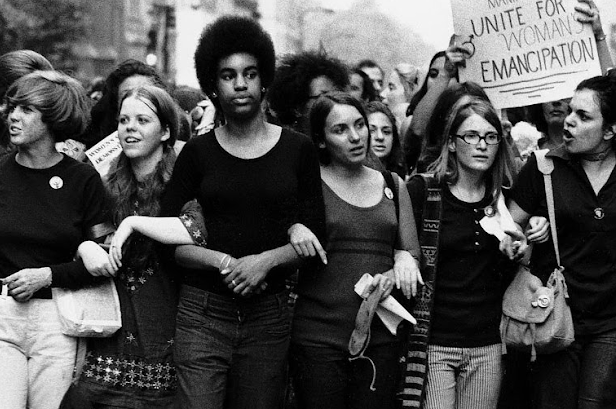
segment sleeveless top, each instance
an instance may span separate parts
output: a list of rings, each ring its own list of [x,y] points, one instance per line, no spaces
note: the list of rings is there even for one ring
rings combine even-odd
[[[372,275],[385,272],[393,267],[393,252],[396,241],[398,225],[394,201],[384,194],[376,205],[369,207],[360,207],[350,204],[338,196],[326,183],[322,181],[322,187],[325,206],[328,264],[319,270],[307,271],[300,275],[297,290],[298,296],[294,316],[292,342],[311,347],[327,347],[347,351],[349,339],[354,328],[356,316],[362,300],[354,291],[354,285],[366,272]],[[372,324],[370,345],[375,346],[397,341],[387,330],[379,318],[375,316]]]

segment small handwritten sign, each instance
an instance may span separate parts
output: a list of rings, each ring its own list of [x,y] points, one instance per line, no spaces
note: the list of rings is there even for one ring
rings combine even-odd
[[[464,47],[473,52],[464,69],[460,69],[460,81],[474,81],[482,86],[496,107],[503,108],[529,105],[571,97],[576,86],[584,79],[601,74],[595,40],[590,25],[578,23],[574,6],[580,4],[577,0],[451,0],[456,35],[466,38]]]
[[[86,151],[86,155],[95,168],[99,173],[104,180],[109,172],[112,161],[119,156],[122,151],[117,131],[115,131],[88,150]]]

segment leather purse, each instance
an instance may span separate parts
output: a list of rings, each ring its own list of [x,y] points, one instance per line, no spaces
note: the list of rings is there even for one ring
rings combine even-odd
[[[567,288],[559,253],[551,176],[553,165],[552,161],[544,157],[547,150],[535,152],[539,169],[544,176],[547,203],[552,239],[558,266],[551,274],[545,287],[540,279],[532,274],[527,267],[521,265],[514,279],[504,294],[500,327],[502,341],[505,352],[507,347],[531,352],[531,361],[535,360],[537,354],[547,354],[560,351],[568,347],[574,340],[574,327],[570,308],[567,303],[568,295]]]

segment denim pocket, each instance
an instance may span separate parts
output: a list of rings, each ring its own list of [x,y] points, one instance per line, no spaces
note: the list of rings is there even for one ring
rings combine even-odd
[[[207,297],[196,297],[191,294],[187,296],[182,294],[179,301],[177,317],[177,323],[181,323],[184,325],[190,325],[199,326],[204,324],[206,319],[205,315],[207,307]]]

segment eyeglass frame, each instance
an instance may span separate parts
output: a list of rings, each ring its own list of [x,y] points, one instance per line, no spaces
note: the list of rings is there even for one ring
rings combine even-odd
[[[454,136],[460,139],[465,143],[469,145],[477,145],[483,140],[487,146],[494,146],[499,145],[502,140],[503,140],[503,136],[497,132],[489,132],[481,136],[478,132],[471,131],[461,135],[455,134],[451,134],[451,136]],[[487,135],[496,135],[498,139],[495,143],[489,143],[487,139]],[[478,139],[476,143],[471,143],[465,139],[467,135],[474,137],[476,136]]]

